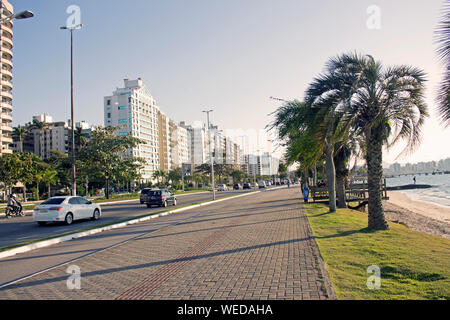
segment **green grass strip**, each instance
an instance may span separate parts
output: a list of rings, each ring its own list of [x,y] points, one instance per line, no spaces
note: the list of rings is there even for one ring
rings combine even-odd
[[[328,213],[328,208],[322,204],[305,204],[306,210],[309,221],[322,255],[324,259],[334,288],[339,299],[346,300],[391,300],[404,299],[425,300],[450,299],[450,240],[440,237],[414,231],[402,225],[395,223],[389,223],[390,230],[384,231],[371,231],[367,229],[368,218],[366,213],[347,209],[339,209],[334,213]],[[367,286],[367,280],[372,274],[367,274],[367,268],[372,265],[377,265],[381,270],[381,288],[377,290],[370,290]]]

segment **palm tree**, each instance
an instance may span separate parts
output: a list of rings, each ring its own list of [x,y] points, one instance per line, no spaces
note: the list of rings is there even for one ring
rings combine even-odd
[[[58,172],[55,170],[50,169],[46,169],[43,173],[42,176],[42,180],[44,183],[48,188],[48,198],[52,197],[51,196],[51,185],[54,185],[58,183],[59,181],[58,176]]]
[[[421,130],[425,120],[428,116],[427,107],[424,101],[425,81],[425,74],[422,70],[409,66],[397,66],[385,68],[371,56],[354,54],[346,54],[330,60],[329,69],[332,74],[341,77],[346,89],[339,93],[339,103],[342,114],[339,127],[344,128],[352,128],[354,135],[363,137],[365,144],[364,148],[368,172],[368,187],[369,199],[368,203],[369,229],[380,230],[388,229],[384,214],[380,192],[383,172],[382,165],[382,151],[383,145],[391,146],[403,138],[407,143],[404,152],[412,152],[420,144]]]
[[[437,35],[436,39],[439,46],[438,50],[438,54],[443,63],[444,67],[444,72],[443,79],[438,92],[438,96],[437,100],[438,104],[438,110],[441,116],[441,120],[447,127],[450,126],[450,4],[448,1],[444,6],[442,19],[436,31]]]
[[[31,128],[37,130],[39,135],[39,155],[42,159],[43,158],[41,145],[41,141],[42,133],[45,127],[45,123],[35,119],[34,118]]]
[[[20,151],[18,152],[23,152],[23,142],[24,138],[28,133],[28,129],[19,125],[18,126],[14,128],[13,135],[15,136],[19,139]]]

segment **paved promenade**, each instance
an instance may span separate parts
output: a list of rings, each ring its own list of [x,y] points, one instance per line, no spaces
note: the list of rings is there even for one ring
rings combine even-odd
[[[327,287],[318,252],[299,199],[300,189],[293,188],[264,192],[238,199],[226,201],[196,210],[194,215],[178,224],[138,238],[118,246],[42,273],[0,290],[0,299],[96,299],[193,299],[250,299],[254,300],[279,299],[327,299],[330,291]],[[78,267],[81,272],[80,279],[81,288],[69,290],[67,283],[70,275],[66,271],[71,264]]]

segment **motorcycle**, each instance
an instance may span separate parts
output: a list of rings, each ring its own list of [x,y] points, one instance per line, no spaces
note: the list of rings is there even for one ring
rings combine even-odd
[[[5,214],[6,214],[6,218],[9,218],[13,216],[19,217],[23,217],[24,215],[23,208],[18,206],[7,206]]]

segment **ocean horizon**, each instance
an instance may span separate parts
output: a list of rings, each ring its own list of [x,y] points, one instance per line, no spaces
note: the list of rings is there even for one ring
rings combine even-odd
[[[424,189],[402,190],[400,191],[413,200],[430,203],[447,208],[450,208],[450,174],[445,174],[427,175],[421,174],[423,175],[412,175],[389,178],[386,179],[386,183],[388,187],[393,187],[414,184],[413,178],[416,177],[416,184],[431,185],[433,188]]]

